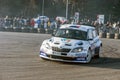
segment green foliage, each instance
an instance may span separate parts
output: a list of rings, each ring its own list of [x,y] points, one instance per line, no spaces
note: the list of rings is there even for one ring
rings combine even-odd
[[[118,17],[119,17],[120,20],[120,4],[120,0],[119,0],[117,4],[114,6],[113,11],[115,16]]]
[[[81,17],[85,17],[85,16],[89,18],[92,18],[98,15],[99,14],[105,14],[107,17],[109,14],[113,14],[115,16],[120,17],[120,0],[108,0],[110,1],[106,0],[69,0],[69,9],[68,14],[69,12],[68,16],[70,17],[73,16],[76,11],[79,12]],[[17,16],[15,15],[30,16],[36,16],[38,14],[42,15],[42,12],[43,0],[0,0],[0,15],[4,15],[2,16],[8,15],[12,15]],[[61,16],[65,16],[66,6],[66,4],[67,0],[44,0],[44,15],[46,15],[50,17]]]

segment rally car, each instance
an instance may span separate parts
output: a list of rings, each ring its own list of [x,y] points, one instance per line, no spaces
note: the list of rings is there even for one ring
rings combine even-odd
[[[43,59],[53,60],[57,61],[70,62],[87,63],[90,63],[93,58],[93,57],[98,58],[99,58],[102,50],[102,41],[100,40],[94,27],[90,26],[83,25],[69,24],[63,24],[65,25],[61,25],[61,27],[55,32],[57,33],[54,33],[50,39],[44,40],[40,48],[40,51],[39,56]]]

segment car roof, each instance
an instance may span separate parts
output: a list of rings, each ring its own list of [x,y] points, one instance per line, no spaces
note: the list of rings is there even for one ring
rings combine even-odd
[[[84,25],[70,24],[63,24],[65,25],[61,25],[60,29],[73,29],[85,31],[88,31],[88,29],[96,29],[92,26]]]

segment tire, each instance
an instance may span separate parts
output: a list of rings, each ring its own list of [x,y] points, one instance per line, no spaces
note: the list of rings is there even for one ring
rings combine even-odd
[[[89,48],[87,57],[86,59],[88,61],[85,63],[90,63],[92,59],[92,52]]]
[[[100,58],[100,54],[102,51],[102,47],[100,46],[99,48],[98,46],[95,50],[95,54],[94,58]]]

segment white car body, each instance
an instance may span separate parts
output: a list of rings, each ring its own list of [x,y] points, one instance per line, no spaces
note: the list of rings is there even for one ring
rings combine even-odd
[[[101,40],[99,38],[99,36],[98,36],[94,27],[83,25],[67,24],[63,25],[61,25],[61,26],[57,32],[56,31],[55,35],[50,38],[51,39],[44,40],[40,48],[40,52],[39,56],[44,59],[54,60],[57,61],[70,62],[74,62],[87,63],[91,62],[92,57],[100,58],[99,57],[101,52],[102,44]],[[65,36],[65,35],[69,34],[67,33],[69,33],[70,36]],[[65,31],[66,34],[62,35]],[[75,36],[77,34],[79,33],[79,35]],[[70,37],[72,35],[74,36]],[[71,33],[68,32],[73,32]],[[74,35],[72,34],[76,34]]]

